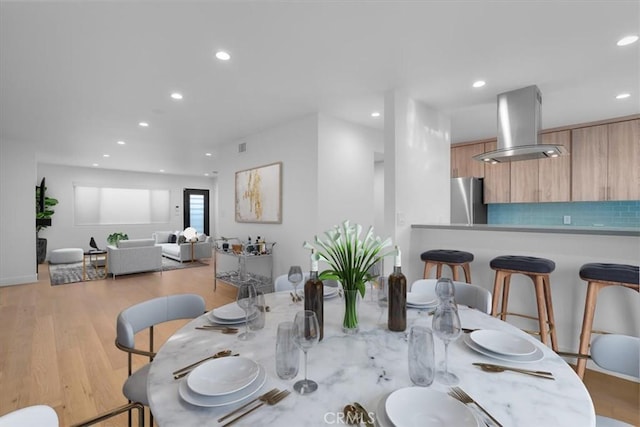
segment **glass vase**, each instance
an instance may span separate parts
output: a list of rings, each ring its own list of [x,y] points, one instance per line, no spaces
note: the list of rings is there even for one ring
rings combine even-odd
[[[356,334],[359,330],[358,315],[359,301],[361,297],[360,292],[356,289],[344,289],[344,299],[345,309],[342,329],[345,334]]]

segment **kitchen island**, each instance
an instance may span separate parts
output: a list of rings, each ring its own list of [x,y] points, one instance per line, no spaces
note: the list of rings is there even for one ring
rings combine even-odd
[[[493,291],[494,271],[488,266],[492,258],[502,255],[522,255],[548,258],[556,262],[556,269],[550,276],[559,347],[561,351],[577,352],[586,294],[587,285],[579,276],[580,266],[592,262],[615,263],[638,265],[640,261],[640,230],[634,228],[519,226],[483,225],[412,225],[410,253],[404,264],[408,264],[408,277],[410,281],[421,277],[424,265],[420,259],[420,253],[432,249],[457,249],[473,253],[475,258],[471,265],[472,282]],[[620,287],[607,287],[599,293],[594,323],[594,329],[640,336],[640,293]],[[527,277],[514,274],[509,299],[509,311],[536,316],[536,309],[533,286]],[[508,321],[519,326],[536,330],[537,322],[512,316]],[[445,267],[445,274],[451,277],[449,270]]]

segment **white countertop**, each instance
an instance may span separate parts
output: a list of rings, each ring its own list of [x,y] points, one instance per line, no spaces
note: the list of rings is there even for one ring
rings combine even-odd
[[[573,234],[600,235],[617,236],[640,236],[640,229],[631,227],[615,227],[593,226],[589,227],[583,226],[547,226],[525,225],[509,225],[487,224],[413,224],[412,228],[452,229],[459,230],[492,231],[515,232],[546,233]]]
[[[346,337],[341,330],[343,303],[339,297],[325,301],[324,340],[309,351],[308,376],[320,385],[315,393],[303,396],[293,393],[276,406],[261,408],[238,422],[238,426],[276,425],[280,426],[319,426],[335,423],[336,415],[348,402],[359,401],[370,411],[375,412],[380,399],[392,391],[412,385],[408,375],[406,334],[390,332],[386,327],[386,317],[368,293],[359,306],[360,333]],[[461,338],[450,345],[450,369],[461,378],[460,387],[475,398],[505,426],[595,426],[595,415],[592,402],[585,387],[571,368],[550,349],[513,326],[472,309],[460,308],[462,327],[500,329],[526,337],[544,352],[544,360],[518,366],[554,372],[555,382],[514,373],[486,373],[470,364],[474,362],[500,363],[468,348]],[[183,401],[178,392],[179,380],[174,380],[171,372],[223,349],[230,349],[256,361],[266,369],[267,379],[262,391],[277,387],[292,390],[293,383],[303,377],[303,358],[298,378],[288,381],[280,380],[275,373],[275,337],[278,322],[292,319],[302,305],[293,306],[288,293],[266,294],[266,302],[270,307],[265,328],[257,333],[254,339],[247,342],[239,341],[236,335],[226,335],[212,331],[196,330],[195,327],[209,322],[204,314],[176,332],[161,348],[149,371],[148,392],[151,408],[158,426],[187,426],[218,425],[215,420],[241,404],[218,408],[197,407]],[[443,344],[436,338],[436,362],[440,362],[444,356]],[[416,310],[408,310],[408,324],[419,315]],[[446,392],[447,388],[435,381],[431,389]]]

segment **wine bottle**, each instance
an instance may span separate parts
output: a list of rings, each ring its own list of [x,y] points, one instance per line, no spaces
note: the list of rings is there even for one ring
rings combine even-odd
[[[406,278],[401,271],[401,250],[396,246],[396,252],[394,260],[394,268],[393,272],[388,279],[388,328],[392,331],[404,331],[406,328],[406,292],[407,294]]]
[[[315,250],[312,250],[311,255],[311,265],[309,279],[305,282],[304,289],[304,302],[305,310],[310,310],[316,313],[320,330],[319,340],[323,340],[323,305],[324,299],[323,282],[318,279],[318,259],[315,254]]]

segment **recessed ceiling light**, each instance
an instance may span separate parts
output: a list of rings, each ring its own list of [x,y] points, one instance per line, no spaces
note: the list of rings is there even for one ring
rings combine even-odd
[[[552,154],[551,156],[552,158],[556,158],[560,155],[556,154]]]
[[[475,88],[479,88],[485,86],[486,82],[482,80],[477,80],[479,81],[475,81],[472,86]]]
[[[108,154],[103,154],[104,159],[105,158],[109,158],[111,156]]]
[[[149,125],[149,123],[142,121],[137,124],[141,127],[148,127]]]
[[[181,93],[175,92],[171,94],[171,98],[175,100],[181,100],[183,99],[183,95]]]
[[[127,143],[124,141],[120,140],[116,142],[118,143],[116,144],[120,145],[124,145]]]
[[[217,59],[224,61],[226,61],[230,59],[231,58],[230,54],[224,51],[217,51],[215,55]]]
[[[548,154],[552,154],[556,151],[554,150],[547,150],[546,153]]]
[[[381,114],[379,114],[381,113],[376,111],[371,113],[371,117],[377,118],[375,117],[380,117]]]
[[[491,160],[490,158],[484,158],[483,161],[488,162],[492,161]]]
[[[491,164],[495,165],[495,164],[499,163],[498,162],[494,160],[495,161],[491,161]]]
[[[164,169],[160,169],[159,172],[163,173],[166,171]]]
[[[93,163],[92,165],[93,167],[97,167],[100,165],[97,163]]]
[[[616,99],[624,99],[630,97],[630,94],[628,93],[621,93],[616,96]]]
[[[204,154],[206,155],[204,156],[208,156],[208,157],[212,156],[212,153],[208,152]]]
[[[618,46],[625,46],[633,43],[637,41],[638,41],[639,37],[636,35],[629,35],[631,36],[626,36],[619,40],[617,43]]]
[[[204,176],[208,177],[209,175],[209,173],[204,173]]]

